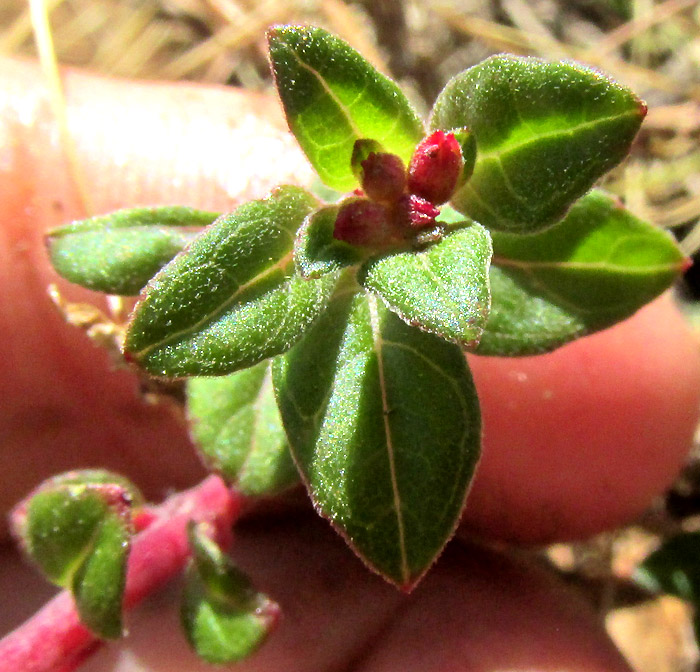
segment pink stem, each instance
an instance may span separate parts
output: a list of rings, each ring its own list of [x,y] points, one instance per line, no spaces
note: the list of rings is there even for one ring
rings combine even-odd
[[[190,554],[187,537],[187,523],[191,520],[211,523],[214,527],[216,540],[225,547],[230,540],[230,530],[241,509],[242,497],[231,491],[218,476],[210,476],[193,489],[175,495],[161,505],[149,509],[154,516],[149,526],[133,538],[128,567],[124,603],[125,608],[133,607],[149,594],[157,590],[182,570]],[[0,672],[71,672],[101,645],[101,641],[81,624],[70,592],[62,591],[26,622],[0,641]]]

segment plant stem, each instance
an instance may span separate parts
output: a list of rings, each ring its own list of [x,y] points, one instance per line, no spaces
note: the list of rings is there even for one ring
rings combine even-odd
[[[214,529],[216,541],[225,548],[229,544],[232,524],[240,513],[243,497],[228,489],[219,476],[210,476],[197,486],[170,498],[160,505],[149,509],[145,519],[152,518],[149,526],[134,536],[128,563],[127,578],[123,603],[125,608],[133,607],[149,594],[155,591],[181,571],[190,554],[187,536],[187,523],[191,520],[211,523]],[[101,645],[102,641],[81,624],[71,594],[67,591],[62,591],[26,622],[0,641],[0,672],[72,672]]]

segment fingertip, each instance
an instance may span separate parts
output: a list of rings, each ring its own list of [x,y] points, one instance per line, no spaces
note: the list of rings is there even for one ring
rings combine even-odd
[[[676,477],[691,447],[700,409],[700,358],[698,341],[668,294],[615,327],[580,340],[547,355],[512,359],[469,357],[482,404],[484,428],[483,456],[468,500],[464,520],[467,527],[485,536],[534,543],[581,538],[623,524],[638,516]]]

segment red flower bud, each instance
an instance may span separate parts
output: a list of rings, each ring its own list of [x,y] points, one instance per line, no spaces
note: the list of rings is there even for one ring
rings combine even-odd
[[[420,229],[424,229],[435,225],[435,219],[441,211],[429,201],[415,194],[403,195],[397,205],[396,215],[400,228]]]
[[[333,238],[355,245],[380,245],[386,242],[389,231],[387,211],[382,205],[365,199],[352,199],[341,205],[334,227]]]
[[[398,156],[387,153],[372,152],[361,163],[361,181],[363,190],[369,198],[381,203],[393,203],[404,193],[406,182],[406,172],[403,162]]]
[[[463,166],[463,159],[461,149],[458,141],[453,134],[438,130],[433,133],[418,144],[409,165],[408,184],[409,191],[435,204],[440,204],[446,202],[454,192]]]

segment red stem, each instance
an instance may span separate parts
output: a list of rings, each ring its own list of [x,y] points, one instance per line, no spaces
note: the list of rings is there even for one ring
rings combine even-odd
[[[231,491],[218,476],[210,476],[193,489],[175,495],[162,504],[151,509],[152,521],[146,529],[134,536],[128,566],[124,603],[125,608],[133,607],[149,594],[154,592],[181,571],[190,554],[187,537],[187,523],[191,520],[211,523],[214,527],[216,540],[225,548],[230,540],[230,530],[241,509],[242,497]],[[0,641],[0,672],[71,672],[103,643],[81,624],[71,594],[64,590],[23,624]]]

